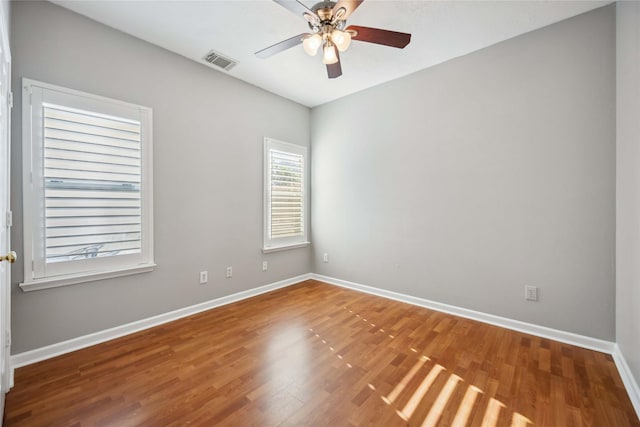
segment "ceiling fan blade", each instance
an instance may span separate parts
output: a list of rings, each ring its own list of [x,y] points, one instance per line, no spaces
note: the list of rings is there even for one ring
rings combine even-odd
[[[367,42],[384,45],[397,48],[403,48],[407,46],[411,39],[411,34],[373,28],[357,26],[348,26],[345,31],[354,31],[358,34],[352,35],[352,39],[355,40]]]
[[[334,17],[339,20],[345,20],[349,17],[351,13],[353,13],[364,0],[339,0],[337,4],[333,8],[332,13]],[[342,8],[345,11],[341,11]]]
[[[319,24],[320,20],[317,14],[300,2],[296,0],[272,0],[276,3],[280,5],[295,14],[299,16],[312,23]]]
[[[328,76],[329,79],[333,79],[341,76],[342,72],[340,60],[339,53],[336,48],[336,55],[338,59],[337,63],[332,64],[328,64],[326,65]]]
[[[270,46],[255,53],[256,57],[263,59],[268,58],[274,55],[297,45],[301,43],[308,34],[304,33],[299,35],[298,35]]]

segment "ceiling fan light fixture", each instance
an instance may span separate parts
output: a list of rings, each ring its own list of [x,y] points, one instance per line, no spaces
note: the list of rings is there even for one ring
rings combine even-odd
[[[334,44],[330,41],[329,40],[325,43],[323,51],[323,63],[327,65],[334,64],[338,62],[338,58],[336,52]]]
[[[334,79],[342,75],[341,59],[339,53],[344,52],[349,48],[352,40],[360,41],[402,49],[410,43],[411,34],[375,28],[358,26],[347,26],[346,21],[364,0],[321,0],[310,8],[304,5],[301,0],[272,0],[276,3],[298,16],[302,16],[307,22],[310,31],[287,39],[254,53],[259,58],[267,58],[301,43],[306,53],[314,57],[322,46],[322,60],[326,67],[328,78]]]
[[[346,51],[350,45],[351,41],[351,34],[346,31],[336,30],[331,33],[331,39],[340,52]]]
[[[315,56],[319,48],[322,44],[323,38],[318,34],[313,34],[303,40],[303,47],[306,53],[311,56]]]

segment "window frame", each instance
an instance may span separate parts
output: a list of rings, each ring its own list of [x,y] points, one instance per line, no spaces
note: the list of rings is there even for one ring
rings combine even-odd
[[[309,169],[308,148],[304,146],[281,141],[268,137],[264,137],[263,156],[263,245],[262,252],[267,253],[303,247],[310,245],[309,234],[309,202],[310,186],[309,179],[310,173]],[[269,152],[272,148],[283,152],[302,156],[303,162],[303,213],[302,217],[303,225],[303,235],[290,237],[270,238],[269,233],[271,218],[271,200],[270,196],[271,190],[271,176]]]
[[[153,255],[153,194],[152,109],[150,108],[42,82],[22,78],[22,138],[23,172],[22,176],[24,265],[24,278],[19,287],[26,291],[62,286],[151,271],[155,267]],[[70,108],[90,111],[101,114],[132,119],[140,122],[141,130],[141,178],[140,191],[141,213],[141,250],[139,254],[120,255],[51,263],[47,265],[44,252],[44,171],[43,106],[47,103],[54,103]]]

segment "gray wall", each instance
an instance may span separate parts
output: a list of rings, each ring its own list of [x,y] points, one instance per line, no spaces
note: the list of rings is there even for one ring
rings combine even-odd
[[[310,272],[310,248],[262,255],[262,137],[266,136],[309,146],[310,110],[306,108],[51,4],[39,2],[13,2],[12,7],[12,45],[15,104],[13,112],[12,165],[12,206],[15,220],[12,237],[15,250],[22,251],[21,164],[21,78],[26,77],[151,107],[154,115],[154,159],[155,259],[158,266],[152,273],[26,293],[16,286],[22,279],[22,265],[17,263],[13,270],[12,328],[14,354],[251,288]],[[209,283],[201,286],[198,281],[200,270],[209,270]],[[234,278],[225,280],[225,268],[228,264],[234,267]],[[262,259],[269,260],[269,272],[261,272]]]
[[[153,107],[154,111],[155,211],[155,243],[157,268],[153,273],[27,293],[16,287],[22,279],[21,264],[13,268],[13,353],[17,353],[308,272],[317,273],[599,338],[614,340],[615,36],[614,7],[602,8],[315,109],[310,119],[310,110],[48,3],[13,2],[12,12],[13,93],[20,94],[20,78],[27,77]],[[313,138],[312,212],[314,251],[303,249],[261,255],[262,197],[262,139],[264,135],[305,145]],[[21,251],[21,102],[16,95],[13,122],[13,246]],[[627,355],[638,355],[636,330],[617,333]],[[541,287],[539,303],[523,301],[524,283]],[[210,284],[198,285],[198,271],[208,269]],[[224,266],[234,266],[234,278],[224,280]],[[271,264],[267,274],[260,271],[262,258]],[[330,254],[330,263],[321,262],[324,251]],[[232,172],[239,178],[230,185],[228,177]]]
[[[315,273],[607,340],[614,341],[615,99],[615,8],[608,6],[521,36],[312,110],[312,215]],[[538,303],[524,301],[524,284],[539,286]],[[329,253],[329,263],[322,263],[322,253]]]
[[[617,161],[616,282],[616,340],[635,378],[636,382],[640,384],[640,221],[640,57],[640,2],[617,2]]]

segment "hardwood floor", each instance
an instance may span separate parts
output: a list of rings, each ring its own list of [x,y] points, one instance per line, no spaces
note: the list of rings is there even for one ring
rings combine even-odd
[[[284,289],[205,312],[86,349],[18,369],[15,374],[15,387],[8,393],[4,421],[6,426],[307,426],[373,425],[378,426],[640,426],[611,357],[612,356],[349,290],[310,280]]]

